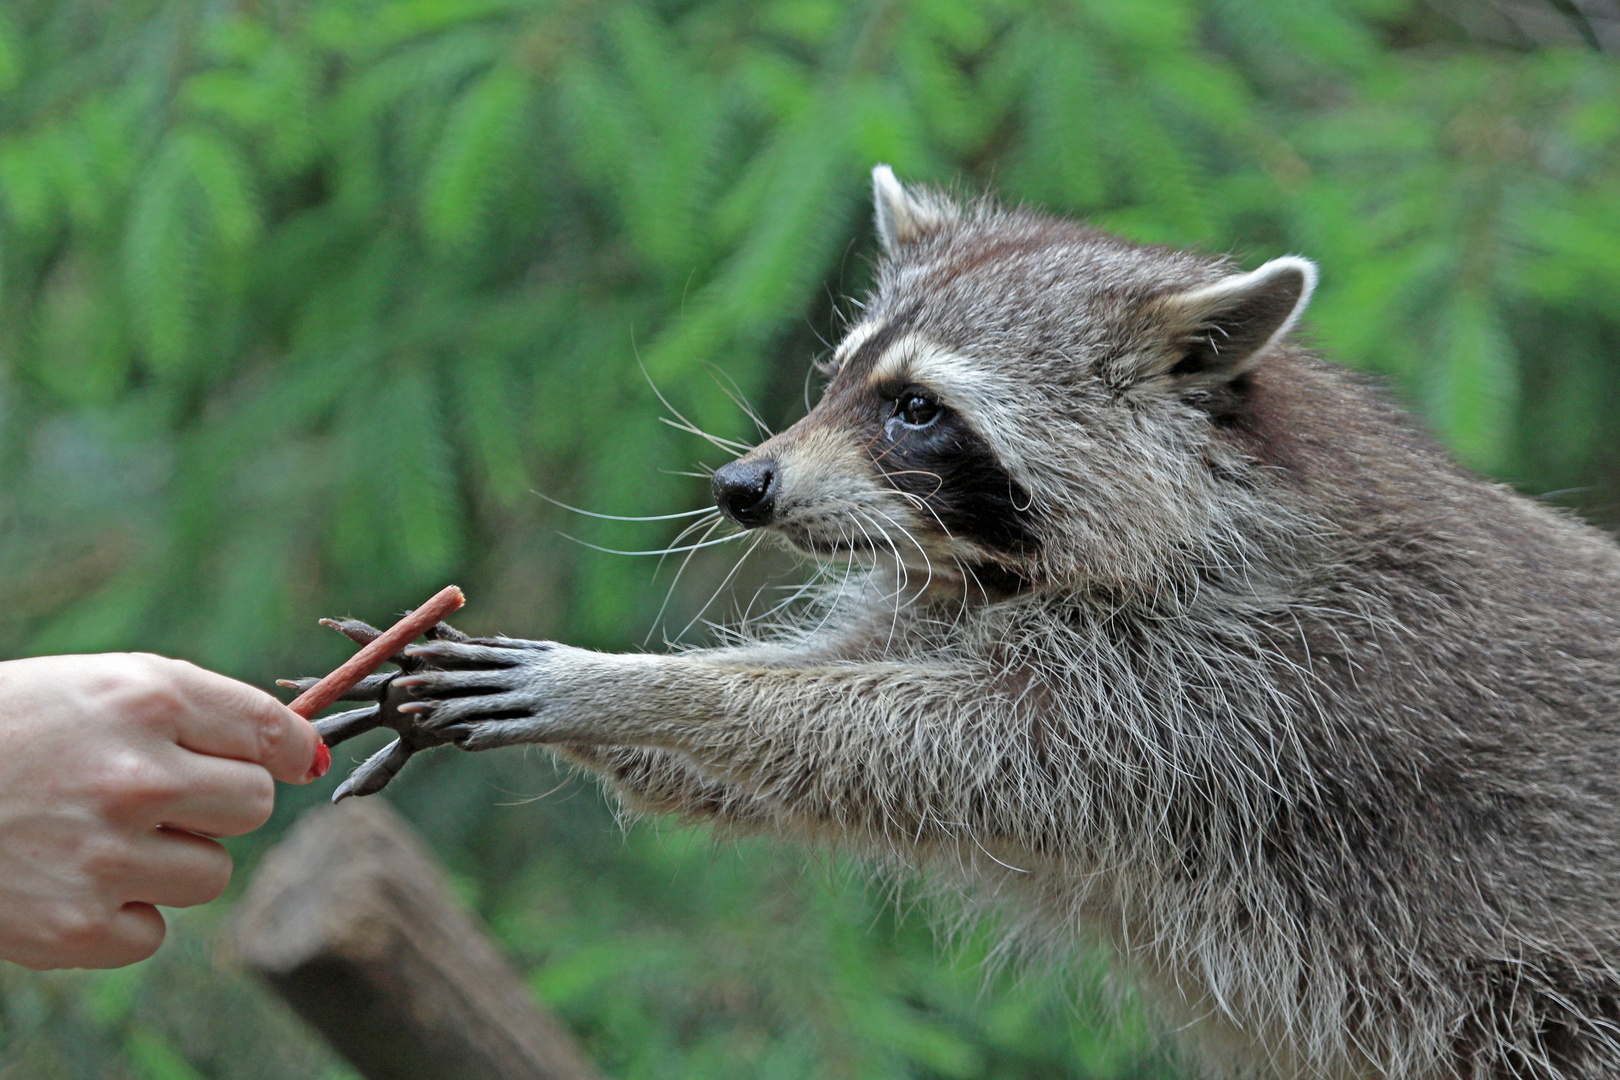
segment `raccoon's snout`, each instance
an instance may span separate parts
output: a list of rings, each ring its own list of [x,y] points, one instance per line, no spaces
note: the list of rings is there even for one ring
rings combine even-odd
[[[755,528],[767,524],[773,515],[776,493],[776,463],[770,460],[758,461],[738,460],[727,464],[716,471],[712,479],[712,492],[718,508],[735,522],[747,528]]]

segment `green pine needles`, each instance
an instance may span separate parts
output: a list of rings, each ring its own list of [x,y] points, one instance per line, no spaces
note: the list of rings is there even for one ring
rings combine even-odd
[[[1469,461],[1552,487],[1577,483],[1614,450],[1601,433],[1617,380],[1612,342],[1620,310],[1620,81],[1614,61],[1586,50],[1515,51],[1465,42],[1431,13],[1395,0],[851,4],[810,2],[649,4],[276,2],[238,11],[180,0],[121,5],[110,17],[86,0],[24,0],[0,24],[0,229],[9,488],[0,560],[14,578],[51,580],[6,633],[13,649],[155,644],[238,669],[286,662],[291,629],[313,598],[368,608],[488,566],[498,536],[554,546],[531,487],[613,511],[657,513],[695,504],[702,485],[649,465],[716,465],[700,444],[666,429],[641,369],[699,426],[735,438],[750,431],[713,364],[747,396],[785,399],[816,334],[837,333],[824,293],[859,286],[866,258],[861,176],[872,161],[892,161],[903,176],[981,186],[1077,213],[1143,238],[1232,246],[1248,257],[1302,249],[1326,267],[1314,329],[1331,352],[1389,374]],[[645,586],[610,556],[559,547],[545,591],[577,635],[607,644],[649,613]],[[362,446],[387,451],[398,468],[381,479],[359,473]],[[97,486],[102,456],[143,478]]]

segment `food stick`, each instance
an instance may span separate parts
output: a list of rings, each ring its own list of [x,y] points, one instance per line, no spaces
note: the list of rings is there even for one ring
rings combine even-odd
[[[362,648],[348,660],[292,701],[288,707],[308,720],[334,702],[407,644],[463,605],[466,598],[457,586],[451,585],[441,590],[425,603],[384,631],[378,638]]]

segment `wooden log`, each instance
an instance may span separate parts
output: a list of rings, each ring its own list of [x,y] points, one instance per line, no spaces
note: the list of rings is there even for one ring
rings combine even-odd
[[[443,874],[407,823],[380,798],[310,810],[265,858],[230,920],[229,945],[241,962],[264,978],[368,1080],[600,1080],[601,1076],[568,1033],[536,1004],[523,981],[452,897]]]

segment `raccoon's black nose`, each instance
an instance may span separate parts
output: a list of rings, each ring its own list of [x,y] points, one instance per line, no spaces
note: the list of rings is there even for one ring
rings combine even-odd
[[[712,491],[718,508],[738,524],[751,528],[766,524],[772,516],[776,492],[775,479],[776,473],[774,461],[754,461],[738,460],[727,464],[716,471],[712,478]]]

